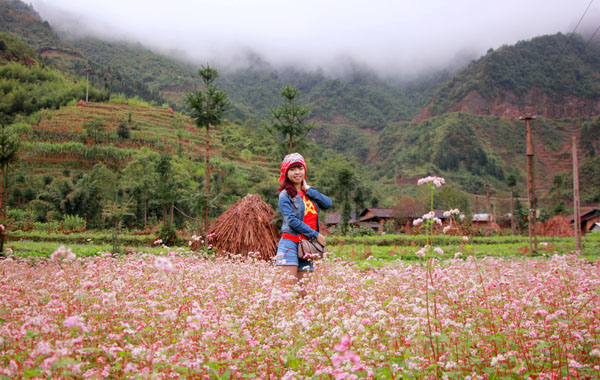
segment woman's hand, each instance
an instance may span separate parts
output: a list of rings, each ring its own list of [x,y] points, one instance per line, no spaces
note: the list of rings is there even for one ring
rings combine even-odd
[[[302,191],[306,193],[311,186],[308,185],[305,179],[303,179],[302,186]]]
[[[323,246],[326,246],[326,240],[325,236],[320,233],[319,233],[316,240],[317,240],[317,242]]]

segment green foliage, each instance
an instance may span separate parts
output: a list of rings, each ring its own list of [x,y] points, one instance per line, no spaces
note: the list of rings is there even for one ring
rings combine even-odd
[[[38,57],[34,50],[32,49],[15,35],[7,33],[0,33],[0,64],[5,64],[10,61],[14,61],[24,63],[35,63]]]
[[[229,105],[227,94],[215,85],[215,81],[219,74],[216,70],[207,65],[201,68],[198,73],[202,80],[203,85],[203,89],[199,90],[194,90],[186,96],[186,102],[191,111],[191,115],[198,127],[207,128],[211,125],[216,127],[222,123],[223,114],[227,109]]]
[[[148,106],[149,108],[150,104],[138,96],[131,97],[127,97],[124,93],[118,93],[118,94],[110,96],[110,100],[108,102],[112,104],[125,104],[129,105]],[[131,114],[128,118],[128,123],[131,123]]]
[[[85,221],[81,216],[77,215],[68,215],[68,214],[63,217],[63,221],[62,223],[64,230],[69,231],[79,230],[83,230],[85,227]]]
[[[304,147],[303,140],[310,130],[314,128],[315,123],[307,124],[305,123],[310,113],[310,108],[296,104],[300,95],[300,90],[294,87],[287,85],[281,90],[280,95],[283,99],[283,104],[270,110],[272,118],[270,127],[268,129],[271,134],[281,147],[278,151],[279,155],[283,156],[287,153],[292,153],[300,150]]]
[[[27,115],[45,108],[57,108],[66,104],[73,99],[80,99],[85,96],[85,82],[73,83],[67,80],[62,74],[57,71],[39,66],[28,66],[14,62],[10,62],[0,67],[0,105],[0,112],[7,114],[21,113]],[[108,94],[91,87],[89,93],[89,98],[93,101],[101,101],[107,98]]]
[[[504,188],[506,173],[515,173],[512,163],[515,150],[524,149],[524,132],[521,124],[496,117],[487,117],[461,113],[454,113],[428,119],[419,124],[400,123],[388,125],[382,132],[377,143],[377,151],[388,152],[376,159],[375,170],[391,179],[398,178],[400,174],[411,177],[421,177],[434,172],[457,182],[467,192],[481,192],[485,183],[493,182],[498,188]],[[548,136],[548,141],[552,141],[552,137]],[[521,171],[514,174],[521,176]]]
[[[124,139],[128,139],[130,137],[130,133],[129,129],[126,125],[122,123],[121,125],[120,123],[117,129],[117,134],[120,138]]]
[[[598,204],[600,201],[600,155],[599,155],[582,163],[579,168],[580,188],[581,204],[586,204],[593,203]]]
[[[594,157],[600,153],[600,117],[597,117],[589,121],[583,123],[580,134],[580,138],[578,139],[580,148],[583,154],[588,157]]]
[[[600,85],[596,74],[600,65],[600,49],[586,43],[582,36],[566,36],[560,33],[555,35],[541,36],[528,41],[522,41],[513,46],[504,46],[475,61],[440,88],[433,98],[430,109],[433,115],[440,115],[447,111],[474,90],[485,99],[492,100],[502,94],[508,92],[522,98],[532,90],[536,90],[537,96],[544,95],[559,102],[567,96],[598,99],[600,91]]]
[[[163,244],[169,246],[173,246],[179,243],[179,237],[173,226],[168,222],[164,221],[161,225],[161,227],[159,231],[158,238],[162,240]]]

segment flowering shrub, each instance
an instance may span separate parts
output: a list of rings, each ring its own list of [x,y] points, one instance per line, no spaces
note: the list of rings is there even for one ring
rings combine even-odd
[[[297,290],[281,287],[281,271],[262,261],[196,257],[173,252],[167,258],[140,253],[119,257],[76,258],[70,261],[49,260],[42,265],[33,266],[26,260],[10,258],[0,261],[0,374],[10,378],[157,378],[239,378],[286,379],[323,378],[345,379],[370,378],[539,378],[594,378],[600,369],[600,296],[600,273],[596,266],[574,257],[555,256],[548,261],[488,259],[446,260],[432,267],[428,307],[424,282],[426,266],[401,262],[366,273],[337,260],[321,262],[304,287],[307,297],[299,298]]]

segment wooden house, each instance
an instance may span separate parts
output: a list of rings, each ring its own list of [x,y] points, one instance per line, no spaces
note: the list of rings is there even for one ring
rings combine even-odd
[[[580,212],[581,217],[580,221],[581,229],[582,233],[586,233],[591,231],[595,224],[595,223],[600,222],[600,208],[594,207],[581,207]],[[574,215],[572,215],[567,218],[568,223],[574,224]]]
[[[325,225],[328,227],[336,227],[341,226],[342,222],[342,216],[340,212],[330,212],[326,214],[325,215]],[[356,214],[357,213],[353,212],[350,215],[350,219],[348,222],[349,226],[356,223]]]
[[[384,228],[383,226],[385,222],[395,219],[391,208],[365,208],[360,214],[358,220],[358,225],[365,227],[371,228],[377,231],[383,232]]]

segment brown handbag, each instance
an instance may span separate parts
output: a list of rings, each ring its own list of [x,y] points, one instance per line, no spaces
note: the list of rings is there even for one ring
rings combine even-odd
[[[298,246],[298,256],[299,258],[311,261],[322,259],[327,252],[326,247],[322,245],[316,241],[311,240],[301,239]]]
[[[298,246],[298,258],[312,261],[322,259],[327,252],[326,247],[322,245],[315,240],[300,239]],[[290,197],[294,207],[295,212],[297,210],[296,199]]]

